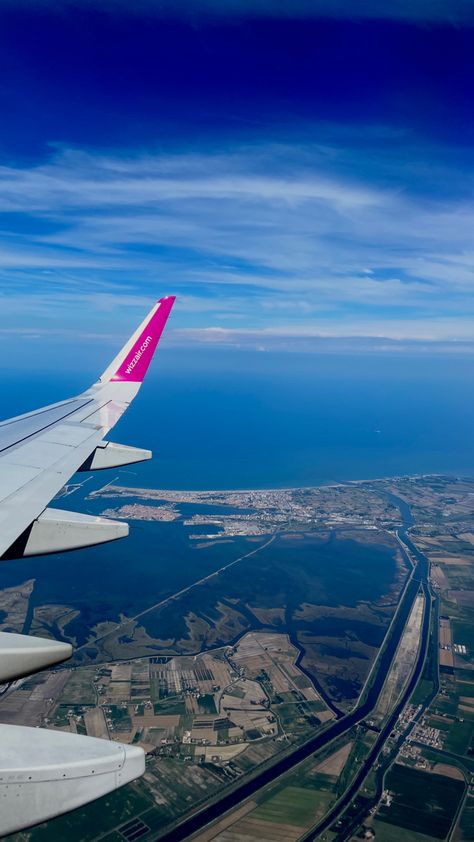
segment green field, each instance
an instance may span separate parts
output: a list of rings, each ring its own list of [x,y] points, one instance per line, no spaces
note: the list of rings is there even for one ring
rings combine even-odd
[[[154,704],[154,713],[158,715],[162,714],[165,715],[181,715],[186,714],[186,705],[184,699],[178,696],[173,696],[162,700]]]
[[[443,747],[446,751],[452,752],[461,756],[466,755],[474,738],[474,721],[468,713],[466,717],[457,715],[456,721],[438,716],[430,716],[426,718],[430,726],[438,729],[443,735],[444,744]],[[441,710],[441,707],[436,701],[436,707]]]
[[[466,703],[466,699],[472,700],[474,697],[474,684],[450,677],[444,679],[442,686],[443,692],[439,694],[436,698],[433,706],[442,713],[446,713],[450,716],[457,716],[458,718],[470,721],[474,721],[474,706],[469,710],[470,704]]]
[[[61,695],[60,700],[62,704],[67,705],[77,704],[84,705],[95,705],[97,696],[93,681],[95,670],[90,668],[80,668],[75,670],[71,670],[71,675]]]
[[[309,827],[318,815],[323,815],[332,799],[330,793],[323,792],[316,794],[314,789],[292,786],[287,786],[268,799],[261,803],[252,814],[252,818],[284,824],[291,824],[300,827]]]
[[[466,755],[474,738],[474,721],[465,721],[463,722],[457,722],[451,726],[444,746],[446,750],[462,755]]]
[[[458,842],[472,842],[474,839],[474,799],[472,796],[467,798],[461,814],[454,838]]]
[[[72,708],[68,705],[60,705],[56,708],[53,721],[56,726],[60,727],[67,726],[69,723],[68,711]]]
[[[372,732],[366,731],[359,725],[355,732],[355,739],[350,754],[342,772],[338,780],[336,790],[339,795],[343,793],[369,753],[376,739],[376,735]]]
[[[474,611],[464,606],[458,610],[460,616],[459,619],[453,618],[452,625],[454,642],[466,645],[469,652],[474,652]],[[472,577],[466,586],[467,587],[472,587],[474,583]]]
[[[416,705],[423,703],[427,699],[428,699],[433,690],[433,682],[428,679],[422,678],[418,683],[410,699],[410,703]]]
[[[389,823],[385,821],[374,820],[373,825],[376,835],[377,842],[431,842],[432,837],[417,832],[404,829],[402,832],[400,827]]]
[[[318,725],[318,714],[322,708],[321,703],[317,701],[298,703],[294,702],[278,704],[272,707],[273,711],[278,718],[283,729],[295,734],[312,733]]]
[[[117,730],[126,731],[131,729],[132,723],[127,707],[123,707],[115,705],[108,705],[105,710],[106,714],[111,718],[113,725]]]
[[[217,712],[213,694],[205,694],[198,697],[198,705],[200,713],[209,714],[213,714],[217,713]]]
[[[393,800],[390,806],[382,805],[377,815],[378,819],[404,829],[418,833],[425,833],[433,839],[444,839],[447,835],[464,791],[464,783],[460,781],[395,764],[386,776],[385,786],[393,795]]]

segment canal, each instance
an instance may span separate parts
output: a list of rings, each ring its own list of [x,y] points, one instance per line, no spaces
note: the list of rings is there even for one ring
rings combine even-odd
[[[386,496],[400,509],[402,525],[398,533],[401,541],[410,552],[415,562],[415,566],[404,592],[389,633],[389,639],[380,654],[376,672],[363,700],[353,711],[337,720],[326,730],[266,768],[255,774],[251,779],[235,785],[216,802],[205,807],[159,837],[160,842],[179,842],[186,839],[282,775],[366,718],[376,706],[385,678],[390,667],[416,596],[421,585],[425,594],[427,609],[424,616],[419,654],[416,666],[405,692],[356,778],[344,797],[307,839],[311,839],[331,824],[353,797],[369,770],[398,717],[401,710],[414,689],[422,670],[429,636],[431,599],[428,584],[429,563],[426,558],[412,543],[407,533],[414,522],[409,507],[402,499],[392,495]]]

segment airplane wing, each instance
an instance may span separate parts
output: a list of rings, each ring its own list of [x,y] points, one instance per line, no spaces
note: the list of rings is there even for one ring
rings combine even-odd
[[[76,549],[117,539],[128,534],[127,523],[51,508],[47,506],[75,472],[117,467],[151,458],[150,451],[109,442],[104,438],[126,410],[138,392],[162,333],[175,299],[170,296],[159,300],[97,382],[80,395],[0,423],[0,560]],[[0,725],[0,837],[83,804],[139,776],[144,770],[144,753],[140,748],[53,731],[39,731],[18,726]],[[73,649],[65,643],[0,631],[0,682],[4,683],[25,676],[70,657]]]

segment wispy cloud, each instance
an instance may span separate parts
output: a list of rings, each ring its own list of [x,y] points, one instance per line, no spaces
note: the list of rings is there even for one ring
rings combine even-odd
[[[341,142],[337,145],[257,144],[221,152],[183,152],[179,154],[103,154],[58,148],[40,166],[0,167],[0,277],[5,293],[1,299],[0,328],[8,329],[14,316],[30,331],[40,316],[53,326],[56,318],[86,335],[99,330],[105,313],[120,312],[118,328],[137,315],[157,293],[177,291],[180,296],[175,319],[177,341],[260,343],[315,337],[384,337],[398,341],[467,341],[472,334],[474,265],[474,200],[468,178],[461,179],[455,164],[438,164],[439,191],[428,184],[421,150],[413,149],[408,162],[392,157],[386,167],[380,154],[373,164],[369,150],[362,152]],[[379,144],[382,126],[373,134]]]

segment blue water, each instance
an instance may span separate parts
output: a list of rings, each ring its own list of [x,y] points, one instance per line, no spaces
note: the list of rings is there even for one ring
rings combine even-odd
[[[129,484],[196,489],[294,486],[379,476],[434,472],[474,474],[474,359],[468,355],[389,354],[353,355],[260,353],[248,351],[199,350],[192,352],[164,347],[137,400],[112,433],[112,439],[154,449],[155,461],[130,470]],[[47,372],[3,374],[3,417],[73,394],[88,385],[97,373],[98,367],[69,375]]]
[[[408,473],[451,472],[474,476],[474,360],[465,355],[408,357],[404,355],[341,356],[202,351],[191,354],[171,348],[162,353],[136,401],[111,435],[112,440],[152,448],[156,456],[152,462],[95,475],[84,490],[55,502],[55,506],[96,512],[118,503],[114,500],[86,501],[85,493],[117,477],[121,485],[196,489],[294,486]],[[0,587],[13,586],[30,578],[36,578],[32,604],[59,603],[78,607],[82,613],[68,631],[82,642],[99,619],[117,619],[122,610],[128,617],[244,553],[247,545],[244,539],[200,550],[187,538],[188,529],[177,523],[134,523],[128,540],[71,554],[5,562],[1,565]],[[68,374],[47,371],[4,374],[2,416],[7,417],[75,394],[92,382],[98,368]]]

